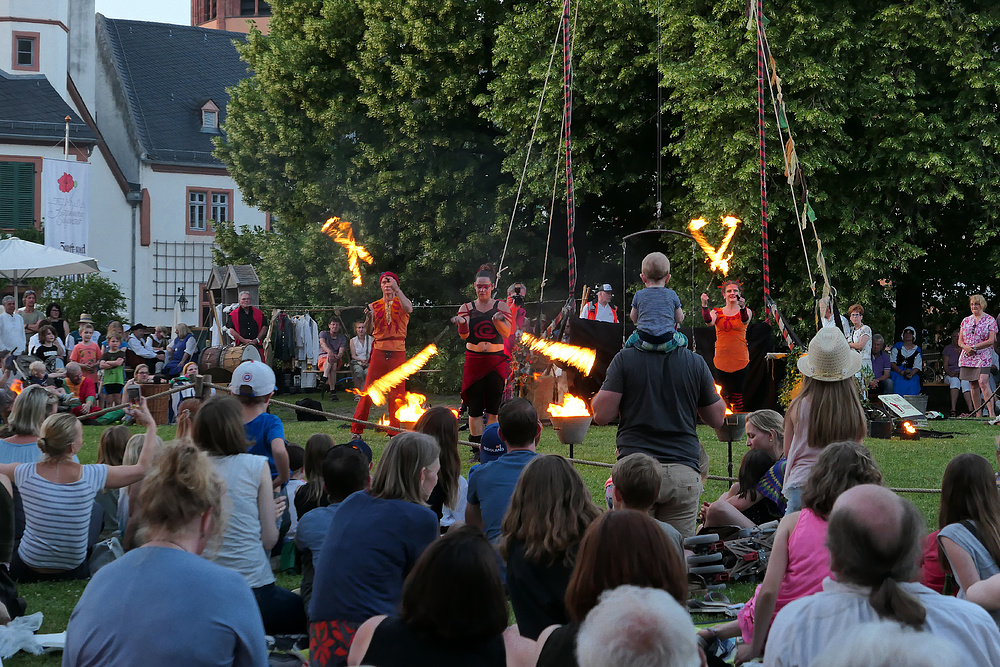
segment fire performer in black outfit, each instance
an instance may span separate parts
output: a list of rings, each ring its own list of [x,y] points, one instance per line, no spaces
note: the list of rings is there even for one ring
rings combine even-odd
[[[505,301],[492,298],[495,280],[495,275],[490,264],[483,264],[477,274],[474,285],[477,297],[475,301],[463,304],[451,322],[457,326],[459,334],[466,343],[466,348],[461,395],[469,409],[469,429],[471,442],[479,442],[486,424],[496,423],[508,370],[509,357],[505,350],[504,339],[510,334],[512,323],[512,312]],[[482,417],[485,413],[487,417],[485,425]]]

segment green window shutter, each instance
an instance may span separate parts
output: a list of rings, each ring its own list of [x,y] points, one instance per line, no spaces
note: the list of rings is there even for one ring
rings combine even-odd
[[[30,162],[0,162],[0,228],[11,229],[34,228],[35,181],[34,164]]]

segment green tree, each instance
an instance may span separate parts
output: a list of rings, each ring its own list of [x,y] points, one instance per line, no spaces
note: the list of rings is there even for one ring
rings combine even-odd
[[[39,308],[44,308],[48,302],[58,302],[62,307],[63,316],[73,329],[77,317],[84,312],[90,314],[98,329],[103,330],[111,320],[127,321],[126,313],[127,300],[115,283],[101,275],[95,273],[76,278],[47,278],[39,300]]]
[[[414,298],[454,299],[481,262],[499,255],[499,239],[493,227],[499,186],[503,179],[493,125],[480,118],[473,100],[484,94],[491,69],[491,35],[502,5],[494,0],[461,2],[432,0],[291,0],[274,4],[269,37],[254,31],[240,51],[254,74],[234,88],[225,125],[226,139],[218,142],[218,154],[225,161],[248,202],[277,213],[290,240],[294,230],[317,225],[332,214],[353,222],[356,238],[375,258],[374,271],[392,269],[401,274]]]
[[[895,300],[895,331],[920,322],[928,308],[952,319],[956,302],[963,311],[969,291],[990,291],[995,261],[1000,181],[997,177],[998,31],[1000,12],[994,4],[969,0],[953,2],[934,0],[826,3],[816,0],[793,0],[765,4],[769,40],[788,107],[788,115],[808,182],[829,269],[845,305],[858,300],[874,313],[892,314]],[[667,58],[663,68],[668,110],[678,118],[669,148],[677,160],[685,192],[672,204],[676,211],[708,213],[739,212],[748,224],[736,241],[736,268],[757,294],[760,289],[758,166],[756,127],[756,61],[754,31],[747,31],[746,2],[674,0],[665,4],[662,43]],[[808,312],[812,306],[805,271],[772,111],[768,109],[772,279],[779,303],[791,314]],[[808,250],[815,274],[815,245],[807,236]]]

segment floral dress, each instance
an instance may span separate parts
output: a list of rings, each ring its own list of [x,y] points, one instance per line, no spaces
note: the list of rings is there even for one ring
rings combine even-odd
[[[997,333],[998,329],[997,321],[992,317],[984,313],[977,322],[972,314],[962,321],[960,329],[966,345],[974,346],[988,340],[990,333]],[[963,350],[959,358],[959,367],[968,367],[989,368],[992,364],[992,356],[991,349],[987,347],[971,353]]]

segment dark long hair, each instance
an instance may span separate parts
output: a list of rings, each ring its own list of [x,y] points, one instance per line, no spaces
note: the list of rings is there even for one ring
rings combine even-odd
[[[482,533],[472,526],[465,525],[453,529],[430,545],[419,558],[403,585],[400,608],[400,614],[404,623],[412,629],[433,639],[466,642],[482,642],[501,635],[506,628],[508,619],[507,601],[494,549]]]
[[[756,485],[774,464],[776,460],[770,451],[750,449],[742,457],[737,479],[740,491],[739,497],[748,499],[754,503],[757,499]]]
[[[943,479],[938,524],[939,529],[951,524],[971,520],[975,525],[978,539],[996,562],[1000,563],[1000,500],[992,467],[984,457],[971,453],[964,453],[953,458],[946,467]],[[941,553],[941,563],[950,569],[947,558]]]
[[[462,466],[458,448],[458,440],[459,428],[458,420],[448,407],[437,406],[429,409],[422,414],[415,425],[414,430],[434,437],[437,441],[441,451],[438,484],[445,497],[445,505],[453,509],[458,505],[459,481]]]
[[[686,568],[680,555],[659,524],[647,514],[632,510],[616,510],[605,513],[596,519],[587,530],[580,545],[575,566],[566,591],[565,604],[572,621],[581,622],[596,604],[602,592],[627,584],[664,590],[682,604],[686,602],[688,591]]]

